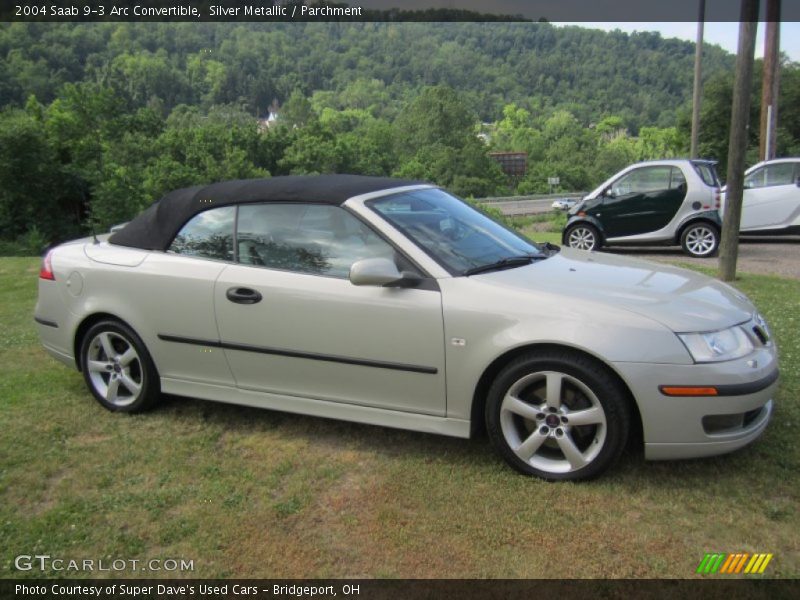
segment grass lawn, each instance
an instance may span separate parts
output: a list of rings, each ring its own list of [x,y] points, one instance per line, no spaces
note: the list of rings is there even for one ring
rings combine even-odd
[[[17,554],[45,554],[63,558],[126,559],[181,558],[194,560],[193,577],[515,577],[692,577],[705,552],[774,552],[765,577],[800,576],[799,447],[800,406],[800,281],[747,275],[736,284],[757,303],[768,319],[781,350],[782,379],[774,421],[758,443],[733,455],[696,461],[645,463],[639,451],[626,454],[617,468],[599,480],[582,484],[550,484],[516,474],[495,456],[486,439],[463,440],[170,397],[148,415],[128,416],[108,413],[91,398],[79,373],[49,358],[39,346],[32,319],[38,268],[37,258],[0,258],[0,537],[4,577],[41,577],[38,571],[17,572],[12,565]],[[153,576],[159,573],[126,572],[109,575]]]

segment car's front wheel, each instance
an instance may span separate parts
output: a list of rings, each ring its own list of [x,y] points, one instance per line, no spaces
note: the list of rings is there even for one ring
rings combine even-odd
[[[617,380],[600,364],[581,354],[567,350],[529,353],[513,361],[498,375],[489,392],[486,408],[486,422],[489,436],[501,456],[518,471],[548,480],[576,480],[594,478],[610,467],[619,457],[627,441],[630,420],[625,391]]]
[[[716,227],[707,223],[702,222],[688,225],[681,235],[681,245],[685,253],[693,257],[702,258],[712,256],[716,253],[720,242],[719,231]]]
[[[111,411],[130,412],[138,412],[147,409],[157,400],[160,393],[160,384],[157,372],[145,345],[134,331],[121,322],[105,320],[92,325],[84,336],[80,349],[81,368],[88,387],[99,403]]]
[[[594,226],[584,223],[580,223],[570,227],[566,232],[565,239],[568,246],[576,249],[592,251],[597,250],[600,246],[600,236],[598,231]]]

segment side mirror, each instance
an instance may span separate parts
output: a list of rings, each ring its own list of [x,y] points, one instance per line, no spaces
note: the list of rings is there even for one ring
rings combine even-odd
[[[350,267],[349,280],[353,285],[362,286],[385,286],[393,284],[397,284],[403,279],[403,275],[397,268],[393,261],[385,258],[371,258],[357,261]]]
[[[614,199],[616,196],[613,191],[611,187],[610,187],[605,190],[604,191],[602,195],[607,198],[612,199]]]

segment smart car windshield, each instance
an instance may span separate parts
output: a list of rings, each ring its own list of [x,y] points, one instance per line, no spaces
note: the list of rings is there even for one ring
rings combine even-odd
[[[369,201],[365,203],[417,244],[453,275],[467,275],[497,269],[519,266],[550,255],[550,251],[520,236],[489,218],[460,200],[439,189],[431,188],[399,193]]]

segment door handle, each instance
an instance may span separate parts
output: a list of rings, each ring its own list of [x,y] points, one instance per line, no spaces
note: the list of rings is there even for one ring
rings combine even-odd
[[[257,291],[249,288],[241,287],[235,287],[227,289],[226,296],[229,301],[240,304],[256,304],[262,300],[262,295]]]

